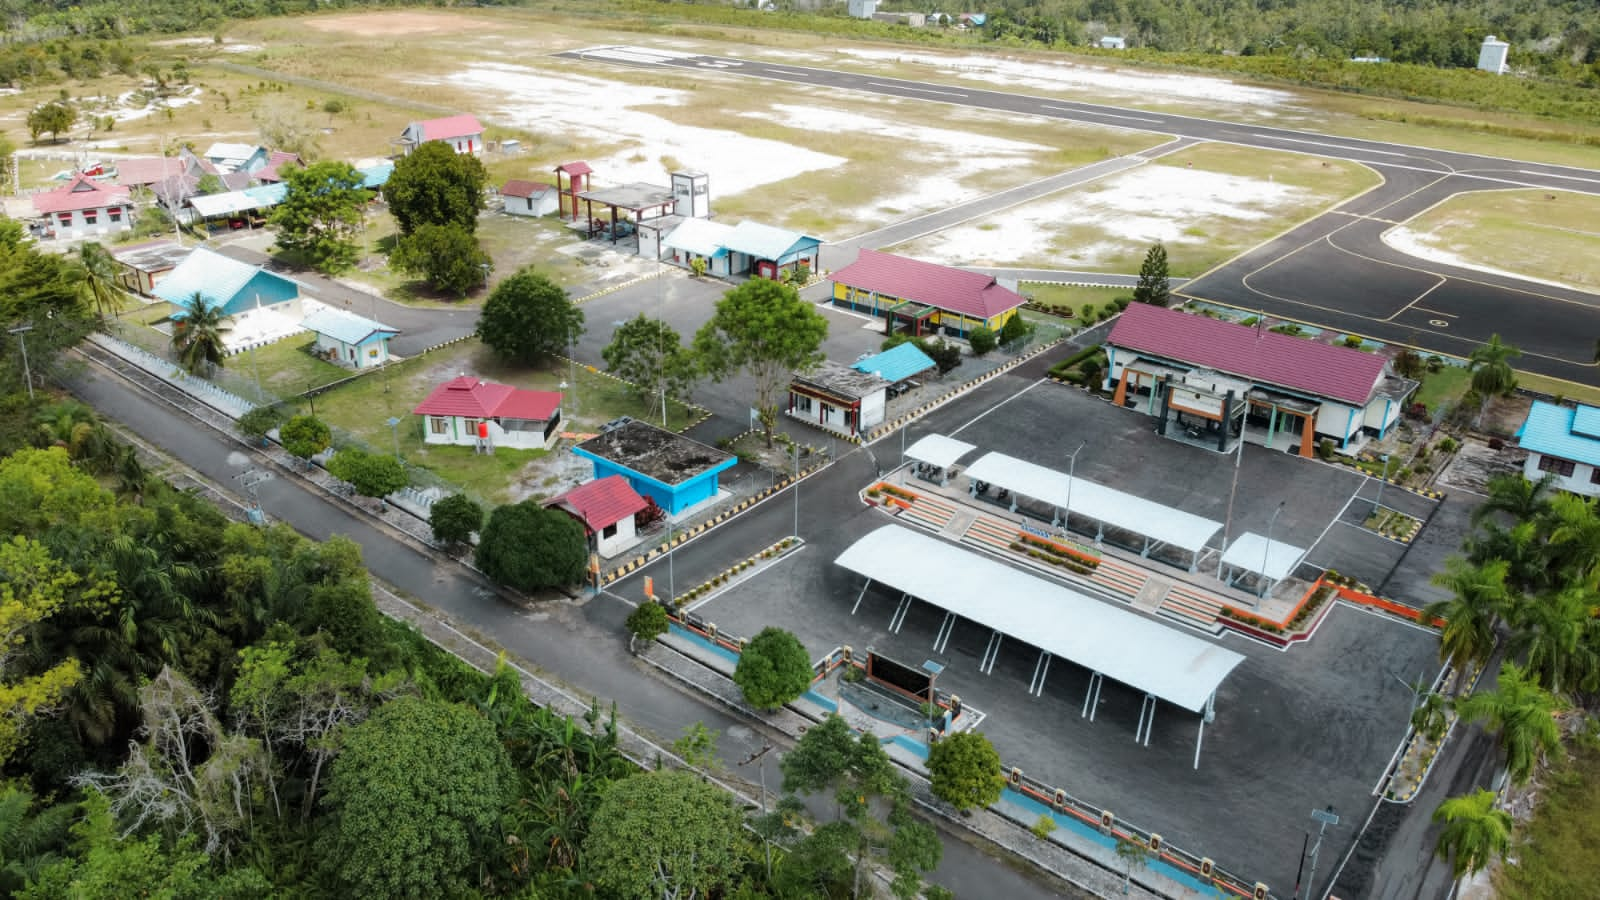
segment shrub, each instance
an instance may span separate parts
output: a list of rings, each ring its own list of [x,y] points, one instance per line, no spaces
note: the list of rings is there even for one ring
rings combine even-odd
[[[1330,438],[1322,438],[1318,445],[1317,452],[1319,457],[1324,460],[1331,460],[1334,452],[1334,441]]]
[[[1094,324],[1097,320],[1096,314],[1097,308],[1092,304],[1084,304],[1079,311],[1079,315],[1085,326]]]
[[[282,410],[274,405],[265,405],[252,408],[238,419],[237,427],[242,435],[254,441],[261,441],[273,429],[284,423],[285,416]]]
[[[1047,814],[1041,814],[1029,830],[1039,841],[1047,840],[1058,827],[1054,818]]]
[[[1459,446],[1458,442],[1453,438],[1449,437],[1445,437],[1437,444],[1439,452],[1447,454],[1454,452]]]
[[[435,539],[448,546],[460,546],[470,541],[472,534],[482,527],[484,515],[482,508],[474,501],[462,494],[453,494],[435,502],[430,508],[429,522]]]
[[[781,629],[767,626],[753,638],[740,655],[733,677],[747,702],[760,709],[776,709],[802,695],[810,687],[812,671],[810,659],[803,644],[793,634]]]
[[[974,356],[982,356],[994,350],[998,343],[998,337],[995,332],[985,327],[978,327],[969,333],[968,342]]]
[[[625,622],[625,626],[636,639],[647,641],[652,640],[668,632],[670,628],[670,622],[667,612],[660,604],[653,602],[646,602],[641,604],[630,613]]]

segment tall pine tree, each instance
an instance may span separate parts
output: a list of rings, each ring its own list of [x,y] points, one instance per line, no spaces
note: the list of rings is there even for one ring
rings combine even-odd
[[[1164,245],[1158,242],[1149,249],[1141,266],[1138,283],[1133,296],[1134,301],[1162,307],[1168,306],[1170,301],[1170,285],[1168,273],[1168,258]]]

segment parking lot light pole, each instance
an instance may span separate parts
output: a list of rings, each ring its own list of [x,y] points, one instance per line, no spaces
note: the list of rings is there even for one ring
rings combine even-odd
[[[1381,509],[1381,500],[1384,487],[1388,477],[1389,469],[1388,465],[1390,457],[1388,453],[1383,453],[1380,458],[1382,462],[1382,468],[1379,480],[1379,486],[1376,499],[1373,505],[1371,515],[1376,516]]]
[[[1086,440],[1082,440],[1076,449],[1069,456],[1069,478],[1065,500],[1066,500],[1065,516],[1063,524],[1064,529],[1070,536],[1070,519],[1072,490],[1075,477],[1075,465],[1077,456],[1086,445]]]
[[[394,445],[395,457],[397,462],[403,463],[398,442],[398,426],[401,422],[400,418],[391,416],[387,421],[387,423],[391,429],[394,439]]]
[[[1270,552],[1276,520],[1286,505],[1286,501],[1280,501],[1272,516],[1270,521],[1263,552],[1263,564],[1261,572],[1261,589],[1258,596],[1264,597],[1267,590],[1268,577],[1266,571],[1270,556]]]

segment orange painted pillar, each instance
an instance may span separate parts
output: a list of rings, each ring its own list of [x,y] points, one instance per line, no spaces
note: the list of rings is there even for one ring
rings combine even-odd
[[[1114,394],[1114,404],[1119,407],[1124,406],[1129,376],[1129,369],[1125,367],[1116,387]]]
[[[1315,435],[1314,430],[1314,415],[1304,415],[1303,422],[1302,440],[1300,450],[1300,456],[1310,459],[1314,454]]]

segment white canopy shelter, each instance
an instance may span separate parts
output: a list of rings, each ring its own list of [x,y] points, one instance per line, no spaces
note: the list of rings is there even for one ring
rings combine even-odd
[[[1307,549],[1272,540],[1253,532],[1245,532],[1230,544],[1223,553],[1219,565],[1219,574],[1225,569],[1230,569],[1237,573],[1257,574],[1264,580],[1263,587],[1287,578],[1298,566],[1307,553]]]
[[[966,474],[973,481],[981,481],[1012,493],[1011,510],[1016,511],[1016,496],[1023,496],[1048,504],[1057,511],[1052,524],[1061,524],[1063,510],[1068,523],[1073,513],[1092,519],[1100,526],[1095,540],[1103,540],[1106,525],[1141,535],[1146,539],[1140,555],[1145,556],[1162,546],[1169,545],[1191,553],[1195,561],[1209,541],[1223,527],[1221,523],[1022,460],[991,451],[967,467]]]
[[[947,468],[954,465],[965,455],[975,449],[974,445],[939,434],[931,434],[920,439],[905,450],[903,455],[907,458],[942,468]]]
[[[1135,739],[1148,745],[1158,699],[1201,714],[1200,736],[1206,722],[1214,718],[1215,691],[1223,680],[1244,658],[1241,654],[942,541],[897,525],[884,525],[855,542],[836,559],[837,564],[867,578],[855,607],[875,580],[903,593],[889,628],[898,632],[914,598],[947,611],[933,647],[938,652],[946,645],[958,616],[993,630],[979,670],[991,673],[1004,635],[1023,640],[1041,651],[1029,693],[1042,694],[1050,658],[1060,655],[1092,672],[1082,715],[1092,719],[1104,677],[1112,678],[1146,694]],[[1197,736],[1196,767],[1200,748]]]

